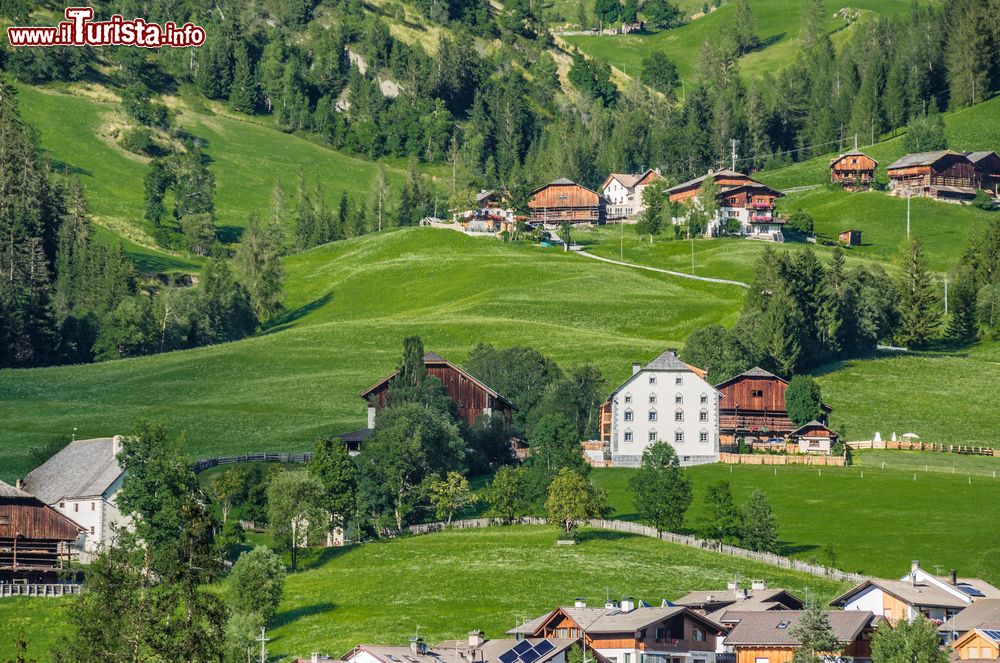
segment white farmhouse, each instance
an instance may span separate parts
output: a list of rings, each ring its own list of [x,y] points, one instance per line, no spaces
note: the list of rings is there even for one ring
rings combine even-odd
[[[109,544],[113,533],[112,525],[127,525],[129,518],[121,513],[116,505],[116,494],[122,485],[123,473],[116,458],[121,448],[121,436],[73,441],[47,461],[27,475],[23,482],[23,489],[57,510],[84,528],[82,550],[93,555],[103,545]]]
[[[646,365],[633,364],[631,377],[615,390],[601,408],[601,438],[610,454],[613,466],[639,467],[643,451],[652,443],[661,440],[669,442],[675,450],[682,466],[719,462],[719,392],[705,380],[706,372],[681,361],[674,352],[668,350]]]
[[[642,201],[642,194],[646,187],[662,178],[658,169],[651,169],[639,174],[610,173],[601,186],[602,194],[606,201],[606,217],[609,221],[618,220],[634,217],[643,212],[645,208]]]

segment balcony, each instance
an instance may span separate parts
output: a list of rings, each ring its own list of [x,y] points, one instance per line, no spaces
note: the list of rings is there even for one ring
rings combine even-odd
[[[765,210],[772,210],[774,207],[774,203],[751,202],[748,206],[750,209]]]

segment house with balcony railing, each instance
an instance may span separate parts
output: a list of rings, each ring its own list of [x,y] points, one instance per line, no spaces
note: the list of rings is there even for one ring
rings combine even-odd
[[[713,219],[709,222],[706,234],[713,236],[729,234],[733,219],[739,224],[736,233],[747,238],[784,242],[782,231],[784,220],[774,212],[775,202],[782,193],[744,174],[729,170],[719,170],[668,189],[669,201],[682,203],[688,206],[701,205],[699,194],[707,181],[713,181],[717,192],[718,211]],[[686,215],[674,219],[675,223],[684,223]]]

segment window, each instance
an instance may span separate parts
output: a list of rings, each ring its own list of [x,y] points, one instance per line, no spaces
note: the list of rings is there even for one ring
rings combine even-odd
[[[758,398],[763,397],[763,390],[758,389],[755,389],[751,390],[751,396],[755,398]]]
[[[0,516],[0,525],[10,525],[10,518],[7,516]]]
[[[91,501],[91,511],[95,511],[96,509],[96,502]]]
[[[699,414],[699,421],[702,422],[707,422],[708,420],[708,411],[704,409],[702,409]]]
[[[627,442],[632,442],[633,438],[633,434],[631,430],[626,430],[624,433],[624,441]]]
[[[684,414],[682,409],[677,409],[675,412],[675,421],[678,422],[683,422],[684,420]]]
[[[679,375],[675,377],[675,385],[683,385],[683,376]]]
[[[631,404],[632,400],[632,395],[628,393],[624,396],[624,400],[625,404]]]
[[[699,442],[703,443],[707,443],[709,441],[708,432],[709,431],[702,430],[699,434]]]
[[[684,442],[684,435],[683,431],[678,431],[676,432],[675,433],[675,443],[679,444]]]
[[[702,629],[695,627],[693,630],[693,640],[697,642],[704,642],[706,638],[706,634]]]
[[[649,378],[649,384],[651,385],[655,385],[656,383],[656,376],[654,375],[650,375]]]
[[[704,393],[700,395],[700,403],[703,404],[707,404],[708,402],[708,395]]]
[[[765,657],[756,657],[754,660],[755,663],[769,663],[769,658]]]
[[[648,441],[651,442],[656,442],[657,438],[657,433],[655,430],[651,430],[648,434]]]
[[[61,501],[60,503],[59,501],[59,508],[64,509],[66,508],[66,504],[65,501]]]
[[[968,659],[979,659],[979,647],[968,647]]]
[[[683,395],[679,393],[675,395],[675,404],[683,404]]]
[[[78,512],[79,510],[79,503],[75,503],[73,504],[74,508],[74,512]]]
[[[628,422],[633,421],[634,419],[634,414],[632,410],[630,409],[626,409],[624,413],[624,420]]]
[[[655,404],[656,402],[656,395],[654,394],[650,394],[649,397],[649,403],[651,404]]]
[[[94,526],[90,526],[89,530],[91,535],[95,534],[95,528]]]
[[[622,655],[622,663],[631,663],[631,653],[629,652],[624,652]]]
[[[651,422],[655,422],[657,419],[657,413],[655,409],[651,409],[648,414],[648,420]]]

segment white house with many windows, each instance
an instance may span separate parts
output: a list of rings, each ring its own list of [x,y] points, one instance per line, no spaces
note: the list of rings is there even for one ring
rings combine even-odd
[[[614,466],[639,466],[644,451],[649,444],[661,440],[669,442],[675,450],[683,466],[717,462],[719,458],[719,392],[705,380],[706,372],[681,361],[674,351],[668,350],[644,366],[633,364],[631,377],[615,390],[601,408],[601,436]]]

